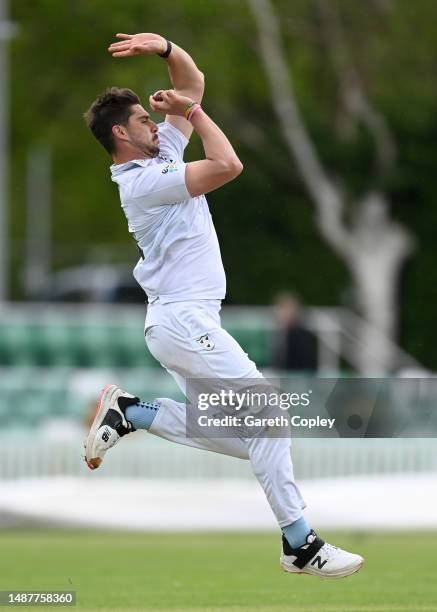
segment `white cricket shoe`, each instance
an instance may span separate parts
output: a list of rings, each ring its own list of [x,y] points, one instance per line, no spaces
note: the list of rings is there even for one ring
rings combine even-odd
[[[117,443],[121,437],[136,430],[125,416],[125,411],[128,406],[138,403],[140,399],[123,391],[115,385],[107,385],[102,391],[97,403],[96,414],[85,444],[85,461],[90,469],[97,469],[102,463],[105,453]]]
[[[323,577],[338,578],[347,576],[357,572],[362,566],[365,560],[360,556],[346,551],[325,542],[312,530],[307,537],[306,544],[296,549],[292,549],[284,535],[282,539],[282,548],[280,562],[282,569],[287,572],[293,573],[317,575]]]

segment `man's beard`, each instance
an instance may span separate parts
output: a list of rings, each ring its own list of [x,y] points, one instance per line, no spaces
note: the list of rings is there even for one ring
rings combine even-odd
[[[138,147],[147,157],[154,158],[158,156],[160,152],[160,149],[158,145],[151,144],[147,145],[143,145],[145,144],[143,143],[137,145]]]
[[[159,146],[155,145],[151,145],[145,153],[151,157],[154,158],[158,156],[160,151],[160,150]]]
[[[152,143],[150,144],[146,144],[142,141],[139,141],[135,139],[131,139],[131,144],[136,147],[144,154],[148,157],[153,158],[157,157],[159,155],[160,149],[158,145]]]

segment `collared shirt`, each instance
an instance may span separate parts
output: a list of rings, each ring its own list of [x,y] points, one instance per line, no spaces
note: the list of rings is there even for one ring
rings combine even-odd
[[[198,299],[224,299],[226,290],[226,280],[217,237],[205,195],[192,198],[186,188],[183,155],[188,139],[175,127],[165,121],[159,125],[160,153],[158,157],[134,160],[121,164],[111,166],[112,180],[118,184],[121,204],[128,222],[129,231],[133,234],[143,256],[138,262],[134,270],[134,276],[146,293],[150,304],[158,299],[163,304],[171,302]]]

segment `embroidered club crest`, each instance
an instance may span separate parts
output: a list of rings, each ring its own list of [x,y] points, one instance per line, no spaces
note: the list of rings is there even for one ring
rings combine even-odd
[[[213,341],[209,336],[209,334],[205,334],[198,338],[197,341],[200,345],[200,346],[206,350],[210,351],[214,349],[215,345]]]

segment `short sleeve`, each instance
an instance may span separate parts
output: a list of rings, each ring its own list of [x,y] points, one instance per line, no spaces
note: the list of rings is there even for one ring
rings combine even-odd
[[[142,200],[137,202],[147,207],[159,205],[165,205],[178,203],[187,200],[191,198],[185,183],[185,163],[173,161],[167,163],[143,167],[132,182],[130,190],[129,199]]]
[[[160,154],[171,157],[175,157],[180,160],[183,160],[184,150],[189,141],[179,129],[167,122],[158,123],[158,134],[160,142]]]

